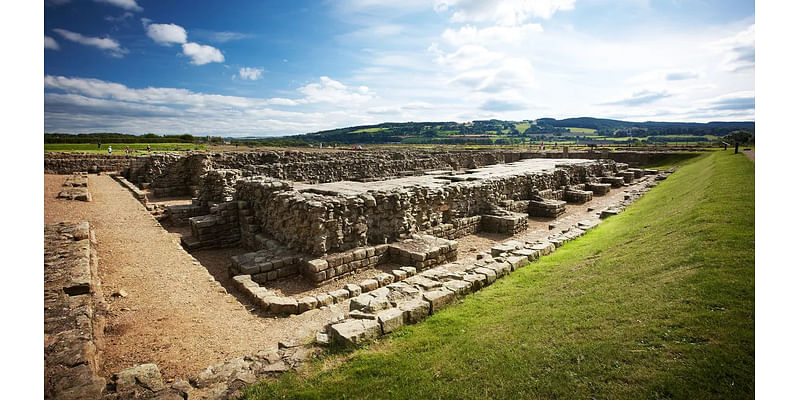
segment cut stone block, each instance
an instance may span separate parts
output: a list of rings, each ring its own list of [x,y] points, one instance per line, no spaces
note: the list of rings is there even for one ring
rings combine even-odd
[[[445,289],[441,289],[437,290],[423,293],[423,299],[431,304],[431,313],[435,313],[451,303],[455,300],[455,292]]]
[[[396,308],[392,308],[387,310],[382,311],[377,314],[377,319],[382,328],[383,334],[387,334],[402,327],[404,323],[404,311],[400,309]]]
[[[348,290],[344,289],[340,289],[327,293],[333,297],[335,303],[340,303],[345,301],[350,298],[350,293]]]
[[[381,328],[379,323],[375,320],[363,319],[352,319],[341,323],[335,324],[330,327],[330,332],[334,342],[347,346],[357,345],[367,340],[371,340],[377,338],[381,335]]]
[[[351,298],[354,297],[358,296],[362,294],[362,289],[359,285],[351,284],[347,284],[344,289],[348,291]]]
[[[302,313],[316,308],[318,303],[317,299],[315,297],[307,296],[297,300],[297,312]]]
[[[398,305],[398,308],[403,311],[403,316],[405,324],[413,324],[423,321],[430,313],[430,303],[421,299],[417,299],[404,302]]]
[[[378,282],[377,280],[373,279],[368,279],[359,283],[360,288],[361,286],[362,292],[366,292],[377,289],[379,287]]]
[[[495,271],[494,270],[483,267],[478,267],[473,270],[475,273],[480,274],[486,276],[486,285],[490,285],[491,284],[497,279],[497,275]]]
[[[270,305],[269,307],[270,313],[277,315],[281,315],[298,314],[298,305],[297,301],[293,298],[289,297],[268,297]]]
[[[444,283],[443,287],[453,292],[458,296],[461,297],[465,296],[470,293],[472,289],[472,285],[470,282],[459,280],[452,280]]]
[[[556,218],[560,215],[566,212],[566,202],[560,200],[542,199],[530,200],[528,211],[531,216],[536,217],[541,217]]]

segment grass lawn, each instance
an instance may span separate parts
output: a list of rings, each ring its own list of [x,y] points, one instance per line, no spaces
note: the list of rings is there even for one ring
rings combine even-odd
[[[97,148],[97,143],[81,143],[71,144],[55,143],[44,144],[44,152],[86,152],[107,154],[107,147],[112,146],[112,154],[124,154],[126,146],[130,146],[132,150],[137,151],[146,152],[147,143],[107,143],[102,144],[100,149]],[[150,143],[152,151],[174,151],[197,150],[205,150],[206,146],[202,144],[182,143]]]
[[[741,154],[729,152],[710,152],[689,162],[620,215],[609,218],[597,228],[548,256],[443,310],[422,323],[404,328],[356,351],[332,350],[301,374],[289,373],[274,382],[263,382],[248,389],[244,397],[254,399],[281,398],[473,398],[564,398],[568,399],[613,398],[750,398],[754,396],[755,260],[755,185],[754,164]]]

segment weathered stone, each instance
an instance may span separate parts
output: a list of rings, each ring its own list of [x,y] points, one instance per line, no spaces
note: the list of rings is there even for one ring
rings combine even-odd
[[[350,308],[349,306],[350,311],[357,310],[362,311],[366,311],[369,306],[370,302],[375,298],[367,294],[361,294],[361,295],[354,297],[350,300]]]
[[[434,313],[440,310],[447,305],[451,303],[455,300],[455,292],[445,289],[438,289],[440,290],[431,291],[423,293],[423,299],[431,304],[431,313]]]
[[[493,283],[497,278],[497,274],[494,270],[483,267],[479,267],[474,269],[474,272],[486,276],[486,285],[489,285]]]
[[[345,301],[350,298],[350,293],[348,290],[344,289],[338,289],[340,290],[335,290],[327,293],[333,297],[335,303],[340,303]]]
[[[454,292],[457,296],[461,296],[461,297],[465,296],[470,293],[472,288],[472,284],[468,282],[460,280],[454,280],[445,282],[443,286],[447,289]]]
[[[131,390],[135,390],[137,385],[153,391],[159,391],[165,388],[159,368],[154,364],[141,364],[116,373],[112,378],[116,385],[116,392],[123,392]]]
[[[345,289],[349,292],[349,296],[352,298],[358,296],[362,294],[362,289],[359,285],[351,284],[346,284],[344,288]]]
[[[277,315],[281,315],[298,314],[298,302],[294,298],[288,297],[268,297],[270,305],[269,308],[270,313]]]
[[[319,307],[332,305],[334,300],[333,297],[328,294],[320,294],[316,296],[316,297],[318,304]]]
[[[403,325],[404,321],[404,311],[400,309],[396,308],[391,308],[386,310],[382,311],[377,314],[377,319],[381,327],[383,334],[387,334],[399,328]]]
[[[385,286],[394,282],[394,276],[390,274],[386,273],[380,273],[373,278],[378,282],[379,286]]]
[[[353,345],[357,345],[367,340],[371,340],[380,336],[382,331],[379,323],[373,320],[357,319],[352,319],[341,323],[335,324],[330,327],[330,331],[333,341],[342,345],[348,346]]]
[[[512,268],[516,269],[527,265],[529,261],[529,259],[527,255],[519,255],[517,256],[511,256],[507,258],[507,261],[511,264]],[[520,250],[518,251],[522,251],[524,250]]]
[[[301,298],[297,300],[297,312],[300,313],[316,308],[318,303],[317,299],[315,297],[307,296]]]
[[[367,279],[359,283],[360,288],[361,286],[362,292],[366,292],[377,289],[379,286],[378,281],[374,279]]]
[[[415,300],[411,300],[400,303],[397,307],[403,312],[404,324],[414,324],[422,321],[430,315],[430,303],[427,301],[419,299]]]

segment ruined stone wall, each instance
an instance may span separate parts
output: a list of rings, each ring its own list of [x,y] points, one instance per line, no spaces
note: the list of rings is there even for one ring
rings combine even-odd
[[[63,222],[44,226],[44,395],[45,399],[100,399],[105,386],[105,380],[98,375],[101,359],[102,339],[104,324],[102,314],[105,310],[97,267],[97,260],[92,241],[92,236],[88,222],[73,223]]]
[[[266,178],[250,178],[239,180],[235,186],[235,199],[245,201],[252,205],[256,223],[261,225],[261,230],[280,242],[299,251],[314,255],[339,252],[363,246],[395,242],[417,232],[428,231],[442,224],[448,224],[459,219],[480,215],[492,206],[507,200],[530,199],[534,190],[550,190],[585,182],[591,176],[600,176],[616,173],[616,164],[607,162],[588,162],[560,167],[555,170],[482,180],[453,183],[435,188],[419,186],[367,193],[355,196],[334,196],[288,190],[288,183]]]
[[[136,156],[107,155],[103,154],[79,153],[44,153],[44,173],[49,174],[71,174],[77,172],[108,172],[121,171],[127,168],[132,160],[136,159]]]

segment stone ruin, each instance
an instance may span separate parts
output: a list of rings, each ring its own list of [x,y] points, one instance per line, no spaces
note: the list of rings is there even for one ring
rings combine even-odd
[[[510,237],[526,231],[530,217],[548,221],[564,214],[567,203],[583,204],[618,187],[641,184],[618,204],[598,212],[601,219],[618,213],[664,176],[657,171],[632,168],[626,163],[598,157],[575,158],[573,153],[546,154],[483,151],[307,152],[290,151],[184,155],[162,154],[131,158],[115,178],[164,223],[189,226],[192,234],[181,239],[187,251],[236,246],[250,251],[231,258],[230,270],[235,288],[259,309],[277,317],[345,303],[348,313],[344,319],[328,322],[316,338],[317,343],[357,344],[422,320],[464,296],[487,286],[592,229],[598,222],[583,220],[542,238],[506,240],[469,262],[458,262],[458,239],[481,231]],[[234,397],[243,384],[295,368],[308,357],[303,347],[286,346],[213,365],[188,382],[178,381],[166,386],[155,364],[144,364],[116,373],[108,383],[97,375],[98,349],[102,349],[103,303],[88,223],[46,225],[45,231],[45,397],[62,398],[125,398],[132,396],[185,398],[191,393],[215,393],[208,398]],[[327,292],[297,297],[276,296],[265,283],[298,275],[313,286],[324,285],[377,266],[384,266],[381,273]],[[147,188],[156,197],[191,197],[191,204],[174,205],[159,209],[149,202]],[[85,188],[86,174],[76,174],[66,180],[70,188]]]
[[[232,257],[229,274],[248,284],[263,309],[282,315],[302,312],[325,304],[327,299],[280,299],[256,287],[286,277],[301,276],[311,285],[319,286],[365,270],[386,265],[413,267],[418,273],[457,260],[457,239],[478,232],[496,233],[511,236],[527,230],[529,217],[552,219],[561,216],[567,203],[582,204],[646,173],[614,160],[559,159],[528,152],[468,151],[409,151],[317,152],[283,151],[146,156],[134,159],[119,178],[136,196],[137,186],[150,189],[155,196],[192,196],[191,204],[167,206],[161,218],[171,224],[190,226],[192,235],[182,237],[182,244],[188,251],[239,246],[252,252]],[[403,274],[396,269],[382,278],[390,283]],[[350,290],[339,294],[348,299],[356,291]]]

